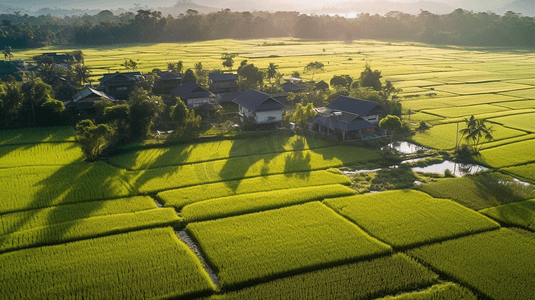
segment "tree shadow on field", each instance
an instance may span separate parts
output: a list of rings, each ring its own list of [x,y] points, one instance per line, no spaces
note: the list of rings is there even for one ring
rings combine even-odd
[[[535,198],[535,186],[531,185],[525,185],[514,181],[511,176],[496,172],[486,172],[471,176],[470,178],[473,182],[476,188],[476,194],[486,201],[480,209],[500,205],[527,200],[531,198]]]
[[[69,164],[58,168],[45,178],[34,180],[32,190],[27,194],[32,200],[17,207],[12,207],[7,214],[24,211],[24,217],[2,229],[4,235],[11,234],[33,228],[32,221],[44,208],[53,208],[48,212],[46,224],[51,225],[61,223],[61,220],[68,219],[66,215],[75,214],[77,219],[83,219],[89,217],[92,211],[88,210],[83,212],[75,211],[67,211],[58,207],[62,205],[129,196],[130,192],[127,184],[121,179],[122,171],[104,163]],[[77,222],[70,222],[71,226],[62,226],[54,230],[54,236],[62,238]],[[47,236],[41,236],[33,241],[33,246],[39,246],[54,243],[49,241]],[[44,174],[49,170],[57,167],[40,167],[34,172],[42,172],[33,178],[24,178],[19,180],[32,180]],[[0,246],[6,241],[7,235],[2,238],[0,236]],[[102,206],[95,202],[93,210],[97,210]]]
[[[258,176],[265,176],[270,175],[269,163],[278,156],[287,151],[284,147],[293,136],[287,134],[281,135],[273,134],[265,137],[242,140],[233,144],[229,152],[229,158],[222,167],[219,173],[221,180],[225,182],[229,188],[235,192],[238,188],[241,180],[245,178],[247,173],[252,166],[263,160],[263,164],[258,167]]]

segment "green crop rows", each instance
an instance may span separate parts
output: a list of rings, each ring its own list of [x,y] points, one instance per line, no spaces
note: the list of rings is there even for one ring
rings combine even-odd
[[[382,298],[376,300],[449,300],[453,299],[474,300],[478,299],[468,289],[453,283],[444,283],[435,285],[425,290],[411,293],[406,293],[398,296],[394,296]]]
[[[431,265],[435,268],[464,283],[493,299],[531,299],[535,293],[535,276],[533,276],[533,258],[535,254],[535,244],[531,238],[507,229],[499,230],[465,237],[408,251],[410,255]]]
[[[75,132],[72,126],[65,126],[63,127],[50,127],[23,129],[5,130],[1,131],[0,146],[18,144],[31,144],[36,143],[57,142],[74,141]]]
[[[153,229],[76,242],[62,245],[21,250],[0,255],[0,289],[5,299],[41,299],[78,298],[107,299],[176,297],[199,294],[213,291],[214,287],[193,253],[177,239],[172,229]]]
[[[227,159],[233,157],[278,153],[289,151],[296,151],[331,146],[333,143],[316,137],[305,137],[286,133],[281,135],[258,138],[243,139],[180,145],[162,148],[135,151],[112,157],[109,163],[132,170],[136,170],[194,163],[215,160]]]
[[[7,235],[0,236],[0,252],[38,246],[57,244],[72,241],[136,230],[161,226],[167,226],[178,225],[180,221],[174,210],[170,208],[164,209],[156,209],[137,212],[95,217],[40,227],[24,231],[20,231]]]
[[[479,158],[481,161],[491,166],[499,168],[516,165],[523,164],[531,162],[535,162],[535,139],[505,145],[488,149],[481,151],[481,158]]]
[[[218,198],[200,202],[185,206],[181,212],[187,222],[196,222],[242,214],[255,212],[287,206],[327,198],[347,196],[356,194],[354,190],[342,185],[326,185],[324,186],[308,187],[247,194]]]
[[[174,207],[179,210],[186,205],[214,198],[219,198],[250,193],[264,192],[274,190],[334,184],[340,184],[349,185],[351,182],[348,177],[344,176],[337,170],[304,172],[300,172],[289,174],[265,176],[247,179],[202,185],[161,192],[157,194],[158,198],[167,206]]]
[[[42,143],[31,145],[14,145],[0,146],[0,168],[31,166],[61,165],[81,162],[85,158],[80,146],[76,143],[71,142],[69,143]]]
[[[410,190],[399,190],[368,195],[364,195],[335,199],[329,199],[324,202],[336,211],[354,222],[371,235],[397,248],[413,247],[417,245],[426,244],[475,233],[499,228],[499,224],[450,200],[436,199],[424,193]]]
[[[535,199],[531,199],[529,200],[512,203],[494,207],[481,210],[480,213],[488,216],[504,224],[521,227],[534,231],[535,231]]]
[[[395,255],[362,262],[344,265],[323,270],[315,271],[275,280],[268,283],[258,284],[240,291],[227,293],[210,297],[209,300],[256,299],[352,299],[367,299],[383,295],[394,294],[400,291],[419,288],[430,284],[436,281],[438,276],[406,256],[402,254]]]
[[[199,243],[210,263],[218,272],[220,285],[225,288],[261,281],[286,274],[296,273],[309,269],[365,259],[390,253],[392,248],[370,237],[363,231],[317,201],[306,204],[275,210],[204,222],[189,224],[186,229]]]

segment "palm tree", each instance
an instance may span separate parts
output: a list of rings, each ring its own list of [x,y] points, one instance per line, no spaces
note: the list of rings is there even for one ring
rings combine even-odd
[[[269,64],[266,75],[270,83],[271,83],[271,79],[276,77],[278,65],[276,65],[273,63],[269,63]]]
[[[478,154],[480,151],[482,146],[482,142],[489,141],[493,139],[492,132],[493,131],[492,126],[487,127],[485,119],[477,119],[472,115],[469,119],[465,119],[466,128],[460,130],[461,136],[468,143],[466,144],[471,144],[470,147],[473,153]]]

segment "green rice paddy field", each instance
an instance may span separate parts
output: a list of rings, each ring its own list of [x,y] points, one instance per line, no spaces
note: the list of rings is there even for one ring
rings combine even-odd
[[[480,161],[492,168],[488,172],[460,178],[442,178],[411,189],[356,196],[350,179],[336,168],[381,164],[382,156],[376,151],[353,145],[342,145],[319,137],[277,133],[256,138],[203,142],[128,152],[97,163],[86,163],[75,139],[72,127],[35,128],[0,131],[0,299],[441,299],[535,299],[535,228],[535,126],[535,52],[517,49],[466,49],[374,41],[334,42],[308,42],[288,38],[268,40],[268,44],[285,44],[263,47],[265,40],[224,40],[179,44],[126,45],[83,49],[87,65],[93,70],[93,80],[105,72],[120,70],[124,58],[139,59],[140,70],[165,69],[167,62],[184,61],[187,68],[200,61],[208,69],[221,67],[220,53],[238,52],[237,63],[244,58],[264,69],[270,61],[279,65],[281,73],[301,72],[309,61],[323,61],[326,72],[313,74],[315,80],[346,74],[358,77],[366,61],[405,91],[400,95],[405,111],[412,110],[411,122],[427,121],[433,127],[412,137],[415,142],[435,149],[453,149],[458,122],[471,115],[487,117],[494,129],[495,140],[484,145]],[[16,58],[26,59],[46,49],[15,52]],[[46,48],[57,52],[70,49]],[[533,184],[519,183],[517,177]]]

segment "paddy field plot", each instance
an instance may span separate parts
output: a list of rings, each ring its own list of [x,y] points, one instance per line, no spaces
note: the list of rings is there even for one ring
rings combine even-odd
[[[523,114],[517,115],[492,118],[488,120],[509,127],[530,132],[531,133],[535,133],[535,113],[527,113]]]
[[[483,150],[481,152],[481,156],[477,158],[480,161],[494,167],[498,168],[535,162],[535,139],[518,142]]]
[[[112,200],[95,201],[72,204],[53,206],[41,209],[26,210],[12,213],[0,214],[0,236],[18,231],[30,230],[34,228],[53,225],[88,218],[118,214],[138,212],[157,208],[157,206],[152,198],[145,196],[139,196],[135,197],[123,198]]]
[[[376,300],[440,300],[457,299],[472,300],[476,300],[477,298],[470,290],[455,283],[447,282],[448,283],[437,284],[427,289],[420,291],[405,293],[395,296],[391,296],[383,298]]]
[[[348,146],[337,146],[327,148],[270,154],[238,157],[201,163],[128,172],[126,174],[129,183],[139,193],[143,194],[163,191],[164,190],[223,181],[229,181],[255,177],[279,174],[286,174],[291,178],[295,172],[302,172],[325,169],[367,162],[380,159],[380,154],[370,150]]]
[[[125,170],[118,169],[101,162],[92,164],[77,164],[61,166],[47,166],[0,169],[0,198],[6,199],[0,203],[0,214],[4,213],[41,208],[63,204],[124,197],[131,195],[132,188],[121,178]]]
[[[451,199],[467,207],[475,210],[479,210],[499,205],[535,198],[535,186],[530,185],[526,186],[520,183],[514,181],[512,176],[503,174],[498,172],[485,172],[477,174],[456,178],[449,178],[441,179],[435,182],[420,185],[417,188],[436,198],[440,198]]]
[[[156,227],[171,226],[175,226],[180,224],[180,219],[172,208],[166,208],[164,209],[154,209],[131,213],[116,214],[89,218],[39,227],[24,231],[19,231],[6,235],[0,236],[0,252],[9,251],[31,247],[59,244],[72,241],[110,235],[130,231]]]
[[[535,266],[531,263],[527,263],[535,254],[535,242],[531,238],[507,229],[500,229],[427,246],[407,251],[408,254],[457,280],[462,284],[475,289],[484,295],[493,299],[530,299],[535,293]]]
[[[502,95],[504,95],[514,97],[522,99],[535,99],[535,89],[531,88],[532,89],[526,89],[514,91],[504,92],[499,93]]]
[[[59,142],[74,141],[75,132],[72,126],[62,126],[60,127],[43,127],[3,130],[0,133],[0,146],[19,144],[28,144],[52,142]]]
[[[0,288],[4,297],[15,299],[80,298],[116,299],[123,298],[162,298],[201,295],[212,292],[215,288],[195,256],[177,237],[171,228],[163,228],[139,231],[54,246],[29,249],[0,254]]]
[[[460,95],[481,94],[503,92],[511,91],[516,90],[528,89],[532,86],[516,84],[497,82],[489,82],[487,83],[481,83],[459,84],[444,85],[434,86],[435,90],[447,92],[456,94]]]
[[[436,115],[446,118],[451,118],[465,116],[476,115],[488,113],[498,112],[508,110],[508,109],[503,107],[485,104],[480,105],[466,106],[449,108],[429,109],[422,110],[422,112],[429,114]]]
[[[535,232],[535,199],[531,199],[525,201],[517,202],[498,206],[481,210],[479,212],[491,218],[496,220],[501,223],[511,226],[516,226],[528,229]]]
[[[217,271],[220,285],[225,288],[249,284],[299,272],[381,256],[391,252],[393,248],[370,237],[358,227],[343,218],[319,202],[310,203],[263,212],[197,223],[188,224],[186,230],[199,243],[201,250],[206,256],[208,263]]]
[[[535,100],[520,100],[518,101],[512,101],[508,102],[496,103],[495,105],[504,107],[510,109],[520,109],[531,108],[535,108]]]
[[[324,185],[322,186],[297,188],[245,194],[220,198],[216,198],[188,205],[183,208],[181,213],[186,222],[196,222],[220,218],[278,208],[328,198],[340,197],[354,195],[355,191],[348,187],[341,185]]]
[[[412,137],[413,141],[424,146],[439,149],[452,149],[456,146],[458,138],[460,145],[465,143],[458,131],[466,127],[465,122],[459,122],[459,124],[455,123],[444,124],[436,125],[427,130],[415,133]],[[526,132],[505,127],[498,124],[489,124],[489,127],[492,126],[492,134],[494,138],[492,141],[506,139],[527,134]]]
[[[435,242],[499,228],[499,224],[485,217],[450,200],[442,199],[436,199],[422,192],[410,190],[397,190],[367,195],[363,195],[325,200],[325,204],[332,208],[337,212],[352,221],[372,236],[396,248],[406,248]]]
[[[10,145],[0,146],[0,168],[8,168],[28,166],[62,165],[82,162],[85,157],[78,143],[70,142],[65,143],[45,143],[18,145]]]
[[[395,255],[325,269],[309,272],[274,280],[270,282],[258,284],[238,291],[215,295],[207,299],[213,300],[250,299],[297,299],[370,299],[376,297],[428,286],[439,279],[437,275],[403,254],[393,254]]]
[[[110,163],[114,165],[132,170],[136,170],[186,164],[245,156],[278,153],[289,151],[296,151],[333,146],[333,142],[314,136],[300,136],[287,133],[277,135],[272,135],[256,138],[228,140],[171,146],[168,147],[134,151],[119,155],[110,158]]]
[[[299,172],[291,174],[272,175],[246,179],[214,183],[177,189],[161,192],[157,194],[158,199],[166,206],[175,208],[178,210],[189,204],[211,199],[253,193],[308,187],[336,184],[350,185],[351,181],[348,177],[342,174],[335,168],[330,170],[325,170],[306,172]]]
[[[527,164],[518,166],[503,168],[505,171],[516,175],[530,180],[535,181],[535,163],[530,163],[532,164]]]

